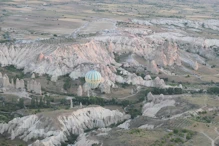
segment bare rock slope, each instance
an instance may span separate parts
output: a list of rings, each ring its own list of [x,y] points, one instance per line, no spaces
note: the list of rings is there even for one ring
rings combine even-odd
[[[81,134],[86,130],[97,128],[101,128],[109,126],[123,121],[130,118],[130,116],[120,112],[117,110],[112,111],[98,106],[96,107],[90,107],[79,109],[72,111],[58,111],[40,114],[36,115],[32,115],[20,118],[16,118],[8,123],[4,124],[0,124],[0,132],[1,134],[5,133],[9,133],[11,135],[11,139],[19,138],[25,141],[29,141],[32,139],[41,139],[34,142],[33,145],[39,145],[50,146],[59,145],[63,142],[67,140],[67,136],[71,134],[77,135]]]

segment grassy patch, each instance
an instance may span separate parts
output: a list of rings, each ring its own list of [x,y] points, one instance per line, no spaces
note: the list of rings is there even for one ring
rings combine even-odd
[[[174,129],[173,131],[166,135],[162,138],[159,140],[155,141],[155,143],[150,146],[179,146],[188,141],[197,133],[190,130],[184,129]]]

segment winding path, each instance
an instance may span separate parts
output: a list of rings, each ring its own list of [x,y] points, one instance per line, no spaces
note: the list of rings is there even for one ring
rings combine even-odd
[[[208,138],[211,142],[211,146],[216,146],[214,144],[214,140],[205,133],[203,131],[199,132],[201,133]]]
[[[137,92],[131,95],[130,95],[123,97],[117,99],[126,99],[133,96],[137,95],[141,90],[137,90]]]

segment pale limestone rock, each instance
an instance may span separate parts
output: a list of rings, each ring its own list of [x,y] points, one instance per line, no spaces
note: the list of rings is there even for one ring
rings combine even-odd
[[[82,96],[83,93],[81,85],[80,85],[77,90],[77,96]]]
[[[154,125],[150,125],[147,124],[143,125],[137,128],[140,129],[146,129],[150,130],[154,129]]]
[[[36,140],[31,146],[45,146],[40,140]]]
[[[17,77],[16,82],[16,89],[19,89],[21,87],[20,82],[20,81]]]
[[[130,64],[127,62],[123,64],[123,67],[130,67]]]
[[[164,80],[159,78],[160,77],[156,77],[154,80],[154,86],[157,87],[164,88],[166,86]]]
[[[154,74],[158,74],[159,72],[159,68],[158,68],[156,63],[155,60],[152,60],[149,65],[149,71]]]
[[[30,81],[27,81],[27,91],[30,92],[31,90]]]
[[[152,80],[151,76],[150,75],[146,75],[144,79],[148,81],[148,80]]]
[[[103,108],[99,106],[92,107],[82,108],[76,110],[72,108],[72,112],[68,112],[62,111],[55,115],[51,112],[52,113],[44,114],[45,113],[39,114],[31,115],[19,118],[15,118],[9,122],[0,124],[0,134],[7,133],[12,135],[12,131],[14,132],[13,137],[21,139],[25,141],[29,141],[34,138],[34,139],[38,139],[31,146],[38,146],[38,144],[45,146],[56,146],[61,145],[61,143],[67,140],[67,135],[71,133],[72,134],[81,135],[85,130],[90,129],[97,128],[101,128],[105,127],[122,122],[130,118],[130,115],[127,115],[116,110],[111,111],[111,110]]]
[[[35,75],[34,72],[31,76],[32,79],[35,79]]]
[[[25,88],[24,81],[22,78],[20,81],[20,88],[23,90]]]
[[[92,145],[97,144],[98,146],[99,142],[97,141],[92,139],[88,139],[88,135],[87,137],[86,133],[81,133],[83,134],[80,134],[76,141],[77,142],[73,145],[68,145],[71,146],[94,146]]]
[[[90,97],[90,90],[88,90],[87,93],[87,97]]]
[[[13,129],[11,132],[11,140],[14,140],[15,138],[15,134]]]
[[[117,126],[119,127],[119,128],[128,130],[130,125],[131,119],[128,120],[123,123]]]
[[[150,102],[154,101],[154,97],[152,93],[150,91],[147,95],[147,101]]]
[[[30,80],[32,81],[27,81],[27,91],[30,92],[32,91],[33,93],[40,94],[41,96],[42,93],[41,86],[40,82],[38,82],[35,80]]]
[[[90,90],[90,88],[88,84],[86,82],[83,86],[83,91],[86,92],[89,90]]]
[[[166,67],[168,65],[167,58],[163,51],[159,52],[157,54],[156,64],[160,66]],[[152,65],[155,66],[155,64]]]
[[[38,61],[43,61],[44,57],[45,58],[43,54],[44,53],[40,53],[38,57]]]
[[[165,100],[165,98],[163,94],[160,94],[159,99],[160,101]]]
[[[10,85],[9,79],[7,75],[8,74],[4,74],[2,80],[3,88],[8,88]]]
[[[157,99],[156,98],[156,102],[145,103],[143,106],[142,111],[142,115],[145,116],[152,117],[156,117],[157,112],[158,112],[164,107],[171,106],[175,106],[175,102],[176,101],[172,100],[167,99],[169,100],[160,101]]]
[[[193,67],[194,70],[198,70],[199,66],[197,61],[196,61]]]
[[[74,108],[73,107],[73,102],[72,101],[73,97],[67,97],[66,99],[70,101],[70,109]]]
[[[3,88],[3,78],[0,78],[0,88]]]
[[[52,76],[51,79],[51,81],[56,82],[58,80],[58,76]]]
[[[109,94],[110,93],[110,89],[111,87],[110,86],[111,84],[109,80],[107,80],[105,81],[99,85],[99,87],[101,91],[101,93],[105,93]]]
[[[53,77],[64,75],[69,73],[72,79],[76,79],[80,77],[84,77],[85,73],[90,70],[93,69],[100,71],[105,80],[110,80],[112,88],[118,79],[121,82],[131,83],[133,79],[128,79],[133,75],[127,74],[128,77],[118,77],[116,74],[116,69],[122,65],[116,62],[114,54],[121,55],[128,53],[143,57],[146,63],[151,60],[155,61],[147,65],[148,70],[155,74],[159,73],[159,69],[156,65],[165,66],[172,66],[173,64],[182,65],[181,62],[188,60],[191,67],[197,69],[197,63],[194,64],[197,58],[179,48],[180,44],[184,45],[187,44],[195,46],[188,49],[207,57],[209,59],[215,57],[216,55],[215,51],[210,46],[219,46],[218,39],[208,39],[191,37],[186,34],[179,32],[167,32],[153,33],[151,32],[149,36],[145,35],[148,33],[140,33],[144,36],[139,37],[137,34],[134,38],[128,36],[127,33],[145,32],[145,28],[137,28],[133,31],[129,31],[134,28],[129,28],[131,29],[124,34],[125,29],[116,30],[122,35],[98,36],[94,37],[90,40],[86,41],[86,43],[70,44],[64,45],[46,44],[38,42],[23,45],[15,43],[10,45],[6,44],[0,44],[0,63],[4,66],[12,64],[19,68],[24,68],[24,72],[33,72],[41,74],[45,74],[46,73]],[[157,24],[157,23],[166,25],[166,21],[168,25],[176,22],[177,25],[181,27],[182,22],[188,22],[180,19],[174,20],[139,20],[144,24]],[[210,21],[205,23],[215,29],[217,22],[208,20]],[[145,85],[152,85],[151,82],[145,82],[140,80],[134,83]],[[134,65],[123,61],[123,65],[128,67]],[[199,24],[192,21],[189,25],[199,26]],[[136,61],[133,56],[130,61],[134,62]],[[133,23],[139,23],[138,19]],[[138,66],[141,64],[133,64]],[[212,24],[208,22],[214,22]]]
[[[179,55],[177,55],[176,64],[179,66],[183,65],[182,64],[181,60]]]

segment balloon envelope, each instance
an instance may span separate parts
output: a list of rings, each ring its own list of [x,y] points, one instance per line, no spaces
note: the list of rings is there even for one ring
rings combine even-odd
[[[97,71],[94,70],[87,72],[85,76],[85,80],[87,84],[88,84],[90,88],[94,88],[93,89],[97,87],[101,81],[102,78],[100,73]]]

